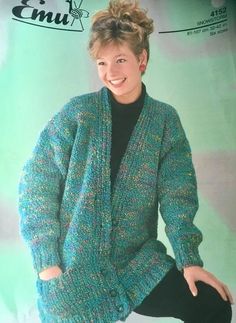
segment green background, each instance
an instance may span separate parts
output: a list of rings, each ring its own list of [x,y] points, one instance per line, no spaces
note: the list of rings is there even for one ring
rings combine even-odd
[[[214,0],[210,1],[184,0],[170,0],[148,1],[140,1],[154,20],[155,30],[150,38],[151,54],[147,71],[143,79],[149,94],[155,98],[173,105],[178,111],[192,149],[193,159],[197,175],[200,207],[195,222],[204,234],[204,240],[199,249],[206,268],[226,283],[236,298],[236,213],[236,201],[235,197],[236,187],[236,54],[236,1]],[[62,107],[71,97],[99,89],[102,85],[98,79],[94,63],[90,60],[87,50],[90,18],[82,18],[84,32],[62,31],[28,25],[12,19],[11,9],[22,2],[17,0],[10,3],[0,1],[0,108],[1,116],[0,139],[0,264],[0,322],[6,323],[25,322],[37,322],[35,283],[36,276],[32,267],[30,254],[19,233],[19,217],[17,209],[18,183],[23,164],[29,156],[40,132],[50,117]],[[209,18],[212,11],[219,15],[219,9],[227,7],[226,32],[216,32],[225,28],[215,25],[215,35],[210,35],[210,30],[205,32],[200,29],[192,29],[192,34],[179,30],[195,28],[198,22]],[[126,322],[172,322],[177,321],[172,319],[156,319],[132,313]],[[81,8],[86,9],[92,15],[95,11],[106,6],[108,1],[91,1],[84,1]],[[54,12],[66,12],[65,1],[46,2],[44,8]],[[159,236],[173,253],[164,233],[163,221],[161,222]],[[43,10],[38,1],[28,1],[30,5]],[[235,314],[232,322],[236,322]],[[74,27],[79,23],[75,20]]]

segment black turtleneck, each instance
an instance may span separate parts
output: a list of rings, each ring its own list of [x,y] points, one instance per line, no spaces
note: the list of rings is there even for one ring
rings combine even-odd
[[[129,140],[135,125],[138,119],[143,107],[146,90],[144,83],[142,83],[142,91],[140,96],[135,102],[127,104],[123,104],[116,101],[110,90],[109,92],[109,96],[111,104],[112,120],[112,135],[111,158],[110,162],[111,166],[111,183],[113,187],[115,178],[119,169],[120,163],[123,156],[127,147]]]

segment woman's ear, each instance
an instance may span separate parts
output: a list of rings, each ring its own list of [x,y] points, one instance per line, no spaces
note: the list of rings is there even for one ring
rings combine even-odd
[[[143,50],[139,57],[139,70],[141,71],[141,75],[143,75],[144,74],[147,67],[147,53],[146,49],[143,49]]]
[[[147,63],[147,53],[146,49],[143,49],[143,50],[139,57],[139,61],[140,65],[145,65],[146,67]]]

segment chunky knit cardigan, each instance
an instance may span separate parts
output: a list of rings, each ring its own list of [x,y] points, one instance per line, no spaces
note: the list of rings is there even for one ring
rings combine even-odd
[[[37,273],[48,267],[56,265],[61,267],[63,274],[46,282],[37,277],[36,284],[38,296],[38,307],[41,321],[49,323],[75,323],[82,322],[107,323],[125,320],[176,263],[179,270],[186,266],[195,265],[204,266],[197,249],[203,237],[198,228],[192,223],[198,208],[197,183],[191,156],[191,150],[176,109],[165,103],[153,99],[146,92],[144,105],[130,138],[112,189],[110,175],[111,131],[112,127],[111,110],[107,87],[103,87],[100,91],[75,97],[53,116],[41,132],[31,156],[24,165],[19,186],[19,206],[21,234],[29,245],[32,255],[34,267]],[[175,259],[168,255],[165,247],[157,238],[158,208],[166,226],[166,232],[174,251]]]

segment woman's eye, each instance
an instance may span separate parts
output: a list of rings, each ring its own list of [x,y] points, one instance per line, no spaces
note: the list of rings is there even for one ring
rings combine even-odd
[[[117,62],[119,63],[123,63],[127,60],[123,59],[118,59]]]
[[[104,65],[104,62],[99,62],[96,64],[100,66]]]

